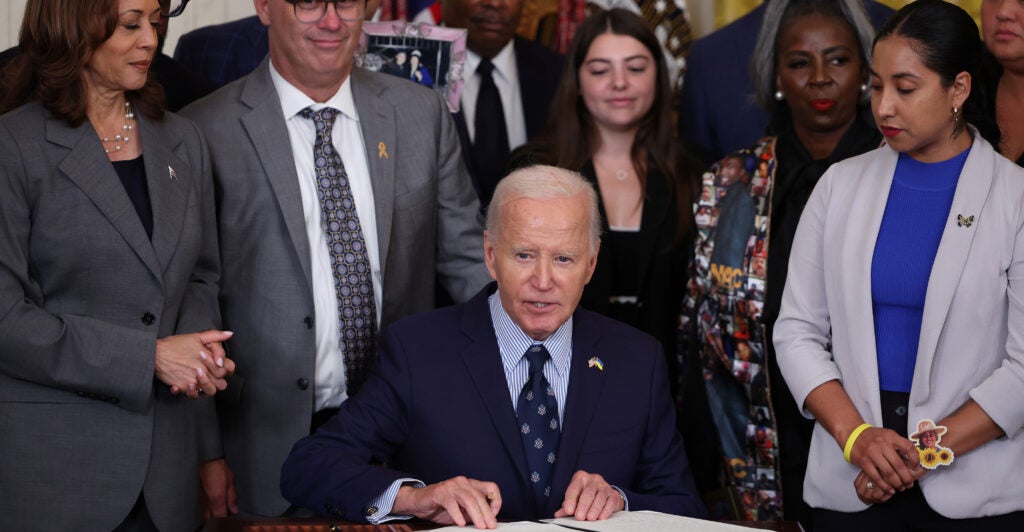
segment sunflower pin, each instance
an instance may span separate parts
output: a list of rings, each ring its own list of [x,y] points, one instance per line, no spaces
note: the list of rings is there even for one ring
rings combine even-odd
[[[933,470],[941,466],[951,465],[954,460],[954,452],[950,449],[939,445],[942,435],[947,432],[948,427],[937,425],[930,419],[923,419],[917,423],[917,431],[908,437],[917,446],[920,463],[926,469]]]

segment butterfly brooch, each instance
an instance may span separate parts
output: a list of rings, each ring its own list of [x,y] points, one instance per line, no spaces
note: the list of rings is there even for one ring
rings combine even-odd
[[[960,227],[965,227],[969,228],[974,223],[975,215],[965,216],[961,214],[957,214],[957,225]]]

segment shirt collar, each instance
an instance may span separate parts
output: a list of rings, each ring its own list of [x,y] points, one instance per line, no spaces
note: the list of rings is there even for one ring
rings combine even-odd
[[[511,80],[516,72],[516,56],[514,48],[514,37],[502,50],[491,59],[497,73],[507,80]],[[481,56],[472,51],[467,49],[465,67],[464,71],[475,75],[477,69],[482,59]]]
[[[296,116],[299,112],[308,107],[319,110],[325,107],[330,107],[336,109],[349,118],[358,122],[359,118],[355,105],[351,87],[351,75],[346,78],[336,93],[324,103],[318,103],[288,81],[276,70],[271,59],[269,67],[272,80],[279,97],[283,113],[286,120]]]
[[[489,308],[504,368],[506,374],[512,373],[523,358],[527,350],[532,344],[543,344],[551,356],[552,363],[560,377],[568,374],[572,353],[572,346],[571,342],[573,322],[572,316],[547,338],[541,341],[533,340],[516,324],[508,314],[501,303],[499,293],[495,292],[488,299]]]

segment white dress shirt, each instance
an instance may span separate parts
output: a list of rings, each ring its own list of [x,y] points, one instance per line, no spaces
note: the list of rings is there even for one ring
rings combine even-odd
[[[336,94],[323,103],[317,103],[281,76],[270,61],[270,74],[280,100],[295,164],[310,252],[315,321],[316,360],[314,394],[314,410],[338,406],[348,397],[343,355],[340,351],[338,303],[326,238],[321,222],[322,211],[317,192],[313,154],[316,133],[313,121],[297,114],[308,106],[318,111],[326,106],[340,111],[333,126],[332,141],[344,164],[366,246],[371,269],[378,324],[382,305],[381,264],[378,245],[373,192],[364,143],[349,78],[345,80]]]
[[[491,61],[494,65],[493,78],[501,98],[509,143],[510,151],[524,144],[527,138],[524,110],[514,47],[514,41],[510,41]],[[464,67],[465,76],[461,96],[461,106],[470,139],[475,142],[475,108],[480,86],[480,79],[476,72],[481,60],[479,55],[467,49]]]

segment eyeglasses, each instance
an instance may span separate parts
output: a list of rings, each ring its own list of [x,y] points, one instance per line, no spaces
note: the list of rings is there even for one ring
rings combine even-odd
[[[297,19],[300,23],[313,24],[318,22],[327,14],[327,4],[332,3],[339,18],[349,22],[360,20],[364,17],[365,7],[365,0],[284,0],[292,5]]]
[[[173,7],[169,11],[167,17],[176,17],[182,14],[190,0],[173,0],[168,4]]]

